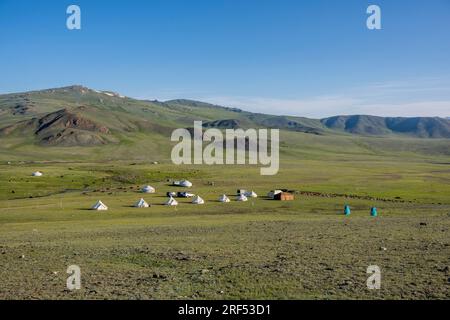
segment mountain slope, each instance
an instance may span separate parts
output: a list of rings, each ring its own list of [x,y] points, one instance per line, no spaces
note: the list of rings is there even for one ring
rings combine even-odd
[[[67,87],[19,93],[0,95],[0,139],[11,146],[32,143],[43,146],[82,147],[124,143],[131,144],[136,143],[137,137],[158,141],[167,140],[174,128],[190,128],[196,120],[202,120],[205,128],[233,129],[240,128],[277,128],[285,131],[318,135],[344,135],[349,134],[371,136],[380,136],[397,135],[403,137],[436,138],[450,138],[450,120],[441,118],[387,118],[362,115],[333,117],[320,120],[289,116],[280,116],[248,112],[240,109],[220,106],[203,102],[183,99],[171,100],[163,102],[132,99],[110,91],[99,91],[77,85]]]
[[[99,145],[116,141],[113,137],[109,136],[110,130],[105,126],[88,119],[81,114],[88,109],[85,107],[80,107],[72,110],[63,109],[55,112],[50,113],[40,118],[33,118],[30,120],[24,120],[4,128],[0,129],[0,137],[4,136],[34,134],[39,143],[47,145],[74,146],[77,145],[83,146],[90,145]]]
[[[322,119],[321,122],[327,127],[334,130],[343,131],[354,134],[367,135],[381,135],[398,134],[412,136],[422,138],[450,138],[450,120],[436,117],[417,117],[413,118],[397,117],[382,117],[362,115],[354,115],[352,116],[338,116]]]

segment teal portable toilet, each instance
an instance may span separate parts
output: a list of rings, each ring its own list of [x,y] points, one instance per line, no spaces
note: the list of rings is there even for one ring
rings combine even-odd
[[[371,214],[372,217],[377,217],[378,213],[377,214],[377,209],[376,207],[372,207],[371,210],[370,214]]]
[[[350,205],[345,205],[344,209],[344,213],[347,217],[348,216],[351,214],[351,210],[349,206]]]

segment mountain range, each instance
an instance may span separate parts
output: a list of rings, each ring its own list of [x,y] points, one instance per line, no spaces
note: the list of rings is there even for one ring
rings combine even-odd
[[[0,95],[0,139],[14,141],[18,143],[30,143],[48,146],[90,146],[110,144],[132,139],[133,135],[145,134],[170,135],[174,128],[192,127],[194,120],[203,120],[204,127],[221,129],[232,128],[277,128],[288,131],[299,132],[314,135],[336,135],[389,136],[442,139],[450,139],[450,119],[435,117],[383,117],[364,115],[335,116],[323,119],[312,119],[300,117],[254,113],[235,108],[224,107],[203,102],[182,99],[165,101],[136,100],[110,91],[97,91],[78,85],[68,87]]]

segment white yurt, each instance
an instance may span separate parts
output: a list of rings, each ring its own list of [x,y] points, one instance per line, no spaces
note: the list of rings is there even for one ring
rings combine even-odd
[[[182,180],[180,181],[176,181],[175,180],[174,185],[178,186],[185,187],[189,188],[193,186],[193,185],[190,181],[186,180]]]
[[[230,202],[230,199],[224,194],[219,198],[219,202],[226,203]]]
[[[148,208],[149,206],[149,204],[142,198],[136,203],[135,203],[134,207],[139,208]]]
[[[35,177],[39,177],[43,176],[43,173],[39,171],[32,173],[32,176]]]
[[[166,202],[165,205],[170,206],[177,206],[178,204],[178,203],[174,198],[170,197]]]
[[[197,196],[194,197],[192,203],[195,204],[204,204],[205,202],[201,197],[197,195]]]
[[[144,187],[143,186],[142,191],[144,193],[155,193],[156,191],[157,190],[153,187],[148,185]]]
[[[99,200],[91,209],[94,210],[100,211],[104,211],[108,210],[108,208],[103,202]]]
[[[245,195],[247,197],[253,198],[257,198],[259,196],[253,191],[249,192],[246,192]]]
[[[191,187],[194,185],[189,181],[187,180],[182,180],[180,183],[181,186],[190,188]]]
[[[243,202],[248,201],[248,198],[244,195],[242,194],[237,197],[237,201],[241,201]]]

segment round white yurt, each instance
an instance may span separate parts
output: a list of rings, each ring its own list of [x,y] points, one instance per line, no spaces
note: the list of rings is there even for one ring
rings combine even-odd
[[[43,176],[43,173],[39,171],[37,171],[31,174],[33,175],[31,176],[35,177],[39,177]]]
[[[148,185],[144,187],[143,186],[142,191],[144,193],[155,193],[156,191],[157,190],[153,187]]]
[[[174,198],[170,197],[166,202],[165,205],[170,206],[177,206],[178,204],[178,203]]]
[[[103,202],[99,200],[91,209],[94,210],[100,211],[104,211],[108,210],[108,208]]]
[[[204,204],[205,202],[201,197],[197,195],[197,196],[194,197],[192,203],[195,204]]]
[[[243,202],[248,201],[248,198],[244,195],[242,194],[237,197],[237,201],[241,201]]]
[[[230,201],[230,199],[224,194],[219,198],[219,202],[225,203],[229,203]]]
[[[185,187],[189,188],[193,186],[193,185],[190,181],[186,180],[182,180],[179,185],[183,187]]]
[[[139,208],[148,208],[149,206],[149,204],[142,198],[136,203],[135,203],[134,207]]]

